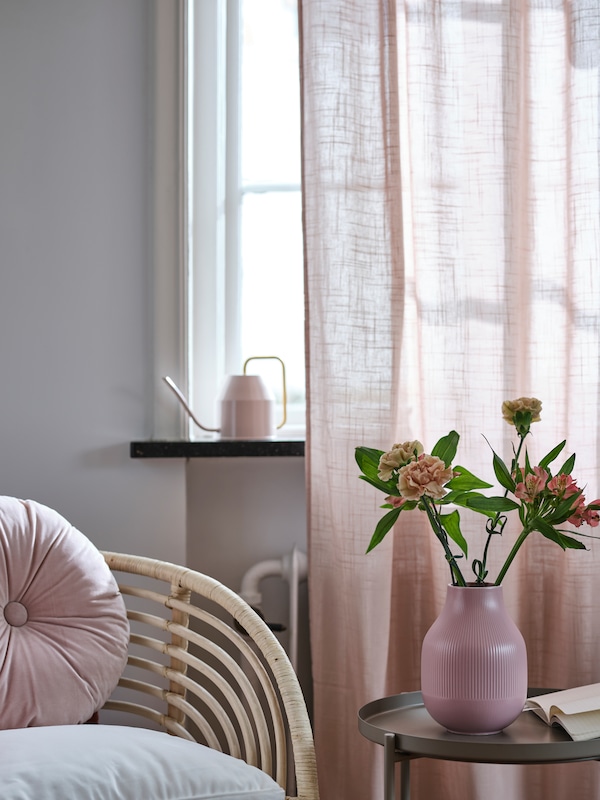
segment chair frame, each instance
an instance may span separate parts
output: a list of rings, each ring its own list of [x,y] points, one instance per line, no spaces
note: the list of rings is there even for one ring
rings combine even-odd
[[[127,666],[116,690],[101,710],[134,715],[171,734],[194,740],[246,761],[267,773],[286,790],[288,800],[318,800],[319,796],[312,728],[299,681],[283,647],[259,615],[237,594],[216,580],[194,570],[159,560],[112,552],[102,552],[107,564],[114,573],[126,606],[131,629]]]

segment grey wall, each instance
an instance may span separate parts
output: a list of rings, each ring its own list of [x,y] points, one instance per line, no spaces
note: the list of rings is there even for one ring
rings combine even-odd
[[[153,357],[152,120],[154,89],[153,3],[148,0],[0,0],[0,493],[36,499],[62,512],[100,547],[180,560],[185,559],[185,479],[183,462],[142,462],[129,459],[129,441],[150,436],[152,424]]]

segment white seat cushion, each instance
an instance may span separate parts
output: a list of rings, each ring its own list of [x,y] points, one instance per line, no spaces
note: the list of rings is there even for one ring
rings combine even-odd
[[[59,726],[0,731],[0,793],[3,800],[284,800],[285,792],[268,775],[242,761],[195,743],[157,731],[131,727],[107,725],[84,725],[80,726]]]

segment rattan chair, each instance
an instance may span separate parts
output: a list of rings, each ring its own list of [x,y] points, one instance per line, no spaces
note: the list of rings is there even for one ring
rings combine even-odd
[[[235,593],[217,581],[190,569],[148,558],[105,552],[104,558],[115,575],[125,601],[131,630],[128,664],[116,690],[100,712],[100,720],[111,722],[111,717],[136,716],[142,725],[162,729],[173,735],[193,740],[241,759],[269,774],[292,797],[302,800],[319,800],[312,730],[300,684],[282,646],[258,614]]]

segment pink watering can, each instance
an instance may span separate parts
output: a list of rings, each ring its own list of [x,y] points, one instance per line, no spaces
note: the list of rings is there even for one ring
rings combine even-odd
[[[287,397],[285,367],[283,360],[276,356],[259,356],[248,358],[244,363],[242,375],[231,375],[227,377],[218,401],[220,408],[220,428],[208,428],[201,424],[190,407],[185,397],[170,377],[166,376],[162,378],[175,394],[195,424],[204,431],[220,433],[222,439],[268,439],[274,437],[276,429],[283,427],[287,418]],[[273,359],[279,361],[282,369],[283,409],[283,418],[279,425],[275,426],[275,401],[272,393],[259,375],[247,375],[246,371],[248,362],[259,359]]]

